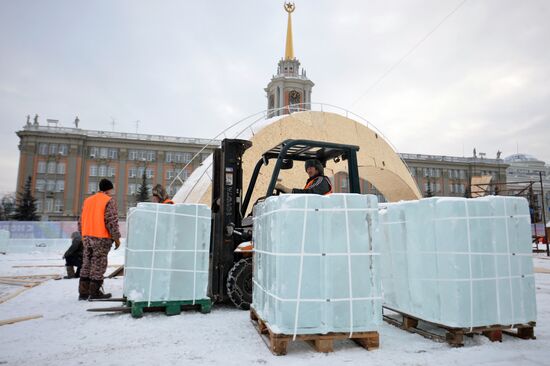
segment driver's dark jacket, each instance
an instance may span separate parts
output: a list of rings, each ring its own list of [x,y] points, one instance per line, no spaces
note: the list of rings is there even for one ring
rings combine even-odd
[[[319,175],[308,179],[306,183],[307,188],[301,189],[296,188],[292,189],[292,193],[298,193],[315,194],[324,195],[332,191],[332,185],[329,178],[323,175]]]

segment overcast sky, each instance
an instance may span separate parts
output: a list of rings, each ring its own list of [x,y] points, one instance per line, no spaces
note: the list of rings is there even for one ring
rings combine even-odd
[[[0,1],[0,191],[15,191],[19,151],[16,131],[24,125],[26,115],[38,113],[42,122],[47,118],[58,119],[67,127],[79,115],[82,128],[111,130],[111,117],[116,121],[115,130],[135,132],[135,121],[140,119],[139,132],[180,136],[210,137],[232,122],[266,108],[265,88],[284,52],[286,18],[281,1],[266,0],[230,1],[114,1],[29,1]],[[297,0],[293,20],[295,53],[315,85],[311,99],[349,108],[374,123],[401,152],[471,156],[473,147],[493,158],[499,149],[506,157],[520,149],[550,163],[550,0],[469,0],[384,79],[366,94],[368,88],[463,0],[375,0],[339,1]]]

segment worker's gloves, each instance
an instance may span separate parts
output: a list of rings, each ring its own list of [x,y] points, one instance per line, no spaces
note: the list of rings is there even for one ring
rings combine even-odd
[[[116,239],[114,240],[115,244],[115,250],[119,248],[120,246],[120,239]]]
[[[286,193],[290,190],[287,187],[280,183],[278,183],[275,185],[275,189],[282,192]]]

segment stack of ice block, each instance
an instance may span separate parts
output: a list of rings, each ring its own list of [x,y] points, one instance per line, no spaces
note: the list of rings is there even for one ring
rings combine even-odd
[[[263,321],[267,322],[274,332],[284,334],[312,334],[334,332],[355,332],[376,330],[381,321],[381,293],[379,273],[378,232],[378,205],[376,195],[334,194],[326,196],[297,194],[271,197],[256,206],[254,212],[254,274],[253,307]]]
[[[125,263],[124,292],[128,299],[134,301],[180,301],[206,299],[207,293],[211,213],[207,206],[196,204],[177,204],[173,205],[149,203],[139,203],[136,208],[130,210],[127,222],[128,228]]]
[[[380,220],[382,236],[382,283],[385,305],[389,307],[425,320],[453,327],[472,327],[498,324],[505,325],[523,323],[536,320],[535,292],[530,240],[530,221],[528,203],[524,198],[492,196],[478,199],[452,198],[435,198],[381,205]]]

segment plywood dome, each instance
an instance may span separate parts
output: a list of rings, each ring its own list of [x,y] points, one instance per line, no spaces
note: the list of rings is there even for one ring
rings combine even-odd
[[[243,155],[243,190],[247,188],[254,166],[264,152],[287,139],[306,139],[342,143],[361,146],[358,153],[359,175],[372,184],[391,202],[402,200],[419,199],[421,195],[406,166],[390,145],[378,133],[359,122],[336,113],[313,111],[304,111],[268,120],[260,126],[252,127],[238,138],[252,140],[253,146]],[[209,205],[211,197],[211,157],[193,173],[174,197],[175,202],[201,202]],[[293,169],[281,171],[282,183],[288,187],[303,187],[307,176],[302,168],[296,165]],[[251,202],[265,195],[274,164],[262,167]],[[347,162],[337,163],[329,162],[324,174],[330,176],[347,170]]]

